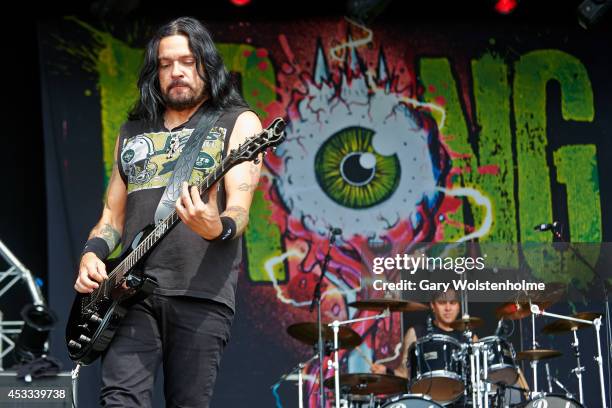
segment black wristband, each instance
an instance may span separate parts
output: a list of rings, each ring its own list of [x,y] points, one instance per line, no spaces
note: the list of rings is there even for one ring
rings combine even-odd
[[[386,367],[386,373],[387,375],[391,375],[394,376],[395,374],[394,370],[393,370],[388,367]]]
[[[108,257],[110,253],[110,249],[106,241],[99,237],[94,237],[87,241],[81,254],[81,258],[86,252],[91,252],[95,254],[100,260],[104,260]]]
[[[237,228],[235,221],[230,217],[224,216],[219,217],[223,227],[221,234],[216,238],[212,241],[226,241],[230,240],[235,237]]]

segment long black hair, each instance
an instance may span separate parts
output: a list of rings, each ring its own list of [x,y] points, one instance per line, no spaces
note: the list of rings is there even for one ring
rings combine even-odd
[[[158,72],[158,48],[162,38],[174,35],[183,35],[188,39],[189,47],[195,58],[197,71],[205,83],[205,88],[210,106],[220,109],[236,106],[248,106],[237,90],[235,84],[225,66],[221,56],[215,46],[210,33],[206,27],[196,19],[191,17],[180,17],[160,27],[146,47],[143,65],[139,75],[138,86],[140,93],[140,98],[127,117],[131,120],[143,119],[149,121],[155,121],[160,118],[164,110],[164,103],[160,87]]]

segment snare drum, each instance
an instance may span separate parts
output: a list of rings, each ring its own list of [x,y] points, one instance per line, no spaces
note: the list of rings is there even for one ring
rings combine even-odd
[[[549,394],[538,397],[513,406],[524,408],[584,408],[581,404],[575,400],[562,395]]]
[[[449,336],[441,334],[431,334],[417,340],[409,349],[410,393],[429,395],[433,400],[443,404],[453,402],[463,394],[464,387],[460,357],[462,350],[460,342]]]
[[[443,408],[443,406],[433,401],[429,398],[425,396],[418,394],[402,394],[404,395],[396,396],[391,398],[380,407],[383,408]]]
[[[515,362],[515,352],[511,343],[497,336],[488,336],[479,341],[483,343],[488,355],[487,360],[488,360],[487,367],[488,369],[487,380],[495,382],[501,382],[507,385],[515,384],[518,378],[518,368]]]

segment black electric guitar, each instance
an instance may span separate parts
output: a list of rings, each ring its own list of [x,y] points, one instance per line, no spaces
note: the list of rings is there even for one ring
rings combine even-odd
[[[70,359],[83,365],[87,365],[95,361],[108,346],[114,336],[119,324],[130,306],[142,300],[151,294],[157,285],[152,278],[143,273],[142,263],[149,253],[180,220],[175,210],[158,224],[148,226],[138,235],[130,246],[131,250],[124,253],[121,257],[105,261],[108,279],[103,281],[96,290],[88,294],[78,293],[72,307],[65,335]],[[260,153],[266,153],[266,148],[278,146],[285,138],[284,132],[285,124],[283,119],[277,118],[267,128],[257,135],[249,138],[236,149],[232,149],[220,163],[212,170],[198,187],[201,194],[221,179],[226,172],[234,166],[245,161],[257,161]]]

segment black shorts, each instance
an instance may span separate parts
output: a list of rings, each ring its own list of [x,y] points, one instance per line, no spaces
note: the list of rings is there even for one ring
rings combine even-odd
[[[223,350],[229,340],[233,311],[224,304],[208,300],[181,296],[164,296],[155,294],[130,308],[108,349],[102,357],[102,385],[100,401],[102,407],[141,408],[151,407],[155,375],[162,362],[164,377],[164,393],[167,407],[208,407],[210,402]]]

